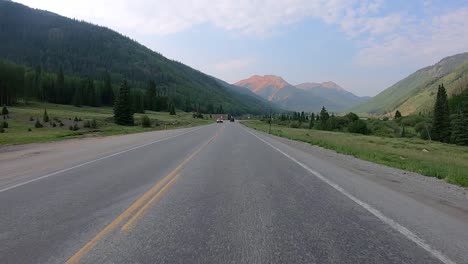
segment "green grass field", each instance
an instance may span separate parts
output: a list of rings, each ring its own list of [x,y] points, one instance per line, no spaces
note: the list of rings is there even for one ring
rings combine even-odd
[[[43,103],[31,103],[27,105],[20,105],[8,108],[10,112],[10,119],[6,120],[9,126],[4,133],[0,133],[0,145],[13,144],[19,144],[54,141],[74,138],[96,136],[102,136],[143,132],[147,131],[190,127],[212,123],[213,120],[193,118],[191,113],[186,113],[179,110],[175,116],[165,112],[154,112],[148,111],[143,115],[147,115],[151,120],[152,126],[149,128],[143,128],[140,124],[142,114],[135,114],[135,121],[136,125],[128,127],[115,125],[112,120],[113,112],[112,108],[108,107],[76,107],[68,105],[62,105]],[[97,121],[97,129],[83,128],[84,121],[94,119]],[[44,110],[46,108],[51,122],[55,122],[58,126],[54,127],[49,123],[43,123],[43,117]],[[80,128],[76,131],[70,131],[69,126],[74,124],[75,116],[83,121],[76,122]],[[35,119],[39,118],[40,122],[45,126],[42,128],[34,128],[35,121],[30,121],[31,118]],[[65,126],[60,127],[57,120],[60,120]]]
[[[414,138],[391,138],[343,133],[304,129],[298,129],[275,125],[272,125],[271,133],[278,136],[295,140],[306,142],[362,159],[389,166],[443,179],[451,183],[466,187],[468,186],[468,148],[460,146],[427,141]],[[260,121],[247,121],[242,123],[259,131],[268,132],[268,124]]]

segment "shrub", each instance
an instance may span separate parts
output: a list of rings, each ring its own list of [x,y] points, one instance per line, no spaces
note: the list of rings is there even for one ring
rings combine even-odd
[[[64,125],[60,120],[59,125],[61,127],[65,126]]]
[[[54,122],[52,122],[52,127],[56,128],[55,127],[58,125]]]
[[[146,128],[151,127],[151,122],[150,118],[146,115],[143,115],[141,119],[141,123],[142,127]]]
[[[28,128],[28,132],[31,132],[33,130],[30,128]]]
[[[90,128],[91,126],[91,124],[89,120],[85,120],[84,124],[83,125],[84,128]]]
[[[301,122],[296,121],[292,121],[294,122],[291,122],[290,127],[293,128],[300,128],[301,126]]]
[[[46,109],[44,109],[43,120],[44,124],[45,123],[49,122],[49,117]]]
[[[2,115],[5,116],[9,114],[9,110],[7,108],[5,104],[2,109]]]
[[[74,132],[75,131],[79,130],[79,127],[77,123],[75,123],[73,127]]]
[[[79,121],[78,117],[75,116],[74,121],[77,122]]]
[[[41,128],[44,126],[40,123],[39,119],[36,119],[35,126],[34,124],[35,128]]]
[[[365,121],[361,120],[357,120],[352,122],[351,122],[348,127],[348,131],[352,133],[357,133],[366,135],[370,133],[370,132]]]
[[[9,126],[8,122],[4,121],[3,122],[1,127],[4,128],[8,128]]]
[[[94,119],[93,118],[90,124],[90,126],[92,129],[96,129],[97,127],[97,121]]]
[[[5,132],[4,128],[0,127],[0,133],[4,133]]]
[[[31,120],[31,122],[36,120],[31,116],[29,119],[30,122]]]

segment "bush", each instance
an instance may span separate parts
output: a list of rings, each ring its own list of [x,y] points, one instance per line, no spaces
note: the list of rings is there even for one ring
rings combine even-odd
[[[65,126],[64,125],[60,120],[59,125],[61,127]]]
[[[146,128],[151,127],[151,122],[150,118],[146,115],[143,115],[141,119],[141,123],[142,127]]]
[[[85,120],[84,124],[83,125],[84,128],[90,128],[91,126],[91,124],[89,120]]]
[[[43,120],[44,124],[45,123],[49,122],[49,117],[46,109],[44,109]]]
[[[4,133],[5,132],[4,128],[1,128],[0,126],[0,133]]]
[[[370,132],[365,121],[361,120],[357,120],[352,122],[351,122],[348,127],[348,131],[351,133],[357,133],[366,135],[370,133]]]
[[[90,125],[90,126],[92,129],[96,129],[97,127],[97,121],[94,119],[92,119]]]
[[[35,126],[34,124],[35,128],[41,128],[44,126],[40,123],[39,119],[36,119]]]
[[[4,128],[8,128],[9,126],[8,122],[4,121],[3,122],[1,127]]]
[[[290,127],[293,128],[300,128],[301,126],[301,122],[296,121],[292,121],[294,122],[291,122]]]
[[[58,125],[54,122],[52,122],[52,127],[56,128],[55,127]]]
[[[29,119],[30,122],[31,120],[31,122],[36,120],[31,116]]]
[[[28,128],[28,132],[31,132],[33,130],[30,128]]]
[[[78,117],[75,116],[74,121],[77,122],[79,121]]]
[[[9,114],[9,110],[7,108],[5,104],[2,109],[2,115],[5,116]]]

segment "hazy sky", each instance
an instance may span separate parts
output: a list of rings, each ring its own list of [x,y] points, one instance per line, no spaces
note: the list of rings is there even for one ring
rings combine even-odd
[[[256,74],[273,74],[281,76],[290,83],[333,81],[359,95],[374,95],[418,69],[435,63],[446,56],[468,51],[468,0],[365,0],[361,1],[349,0],[113,0],[16,0],[29,6],[47,10],[108,27],[132,38],[167,57],[181,62],[231,83]]]

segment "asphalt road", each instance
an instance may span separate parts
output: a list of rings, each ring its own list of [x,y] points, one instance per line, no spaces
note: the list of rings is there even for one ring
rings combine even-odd
[[[0,177],[0,263],[356,263],[468,263],[468,211],[462,208],[429,201],[440,199],[437,193],[418,194],[417,186],[406,193],[396,187],[380,182],[376,171],[366,174],[342,165],[334,158],[315,155],[277,139],[232,123],[225,123],[177,131],[170,134],[141,134],[145,141],[124,145],[125,137],[114,139],[116,145],[100,153],[96,144],[86,153],[75,154],[81,149],[71,150],[65,161],[58,158],[48,164],[29,165],[27,156],[15,164],[13,158],[0,164],[0,170],[9,173]],[[39,155],[54,155],[53,151]],[[457,198],[462,204],[465,197]],[[85,140],[78,145],[87,146]]]

